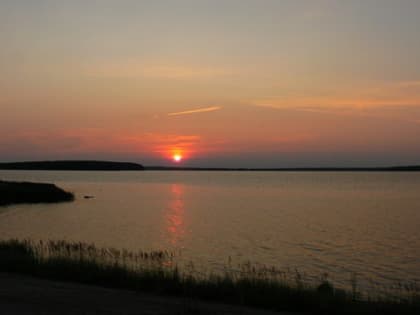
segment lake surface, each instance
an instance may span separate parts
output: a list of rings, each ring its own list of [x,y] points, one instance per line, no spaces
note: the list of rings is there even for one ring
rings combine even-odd
[[[334,283],[349,288],[351,275],[356,274],[359,286],[365,288],[394,286],[399,283],[420,282],[420,173],[354,172],[213,172],[173,171],[109,172],[4,171],[0,171],[0,179],[52,182],[76,194],[76,202],[45,205],[20,205],[0,208],[0,238],[60,239],[93,242],[98,245],[132,249],[165,249],[173,251],[185,262],[190,261],[207,271],[221,270],[230,261],[236,263],[249,262],[275,266],[294,272],[295,268],[309,279],[319,279],[324,272]],[[83,195],[93,195],[94,199],[84,199]]]

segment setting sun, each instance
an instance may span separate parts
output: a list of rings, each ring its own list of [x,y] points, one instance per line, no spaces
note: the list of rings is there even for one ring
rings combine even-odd
[[[7,314],[34,313],[70,313],[123,314],[145,309],[151,313],[187,313],[187,307],[198,313],[264,313],[265,308],[293,313],[372,313],[420,315],[420,101],[420,0],[306,0],[176,0],[133,1],[0,0],[0,281],[0,309],[7,309]],[[99,301],[102,286],[109,286],[106,303],[89,303],[87,297]],[[90,288],[59,282],[71,278],[73,282],[99,286]],[[141,298],[129,289],[145,294],[157,294],[155,298]],[[29,277],[40,275],[55,282],[47,283]],[[29,289],[29,285],[47,289],[48,294]],[[177,301],[165,295],[169,292],[176,293]]]
[[[182,160],[182,156],[180,154],[177,154],[173,155],[173,160],[176,162],[180,162]]]

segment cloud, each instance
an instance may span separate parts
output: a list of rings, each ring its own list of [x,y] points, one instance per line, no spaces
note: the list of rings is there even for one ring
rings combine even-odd
[[[248,102],[255,106],[278,108],[279,109],[287,109],[306,110],[311,111],[315,110],[320,111],[354,111],[395,107],[420,107],[420,80],[414,80],[410,81],[396,81],[365,84],[365,86],[351,87],[345,87],[327,90],[309,93],[303,89],[300,91],[294,91],[294,95],[279,95],[268,98],[262,97]],[[286,92],[288,88],[283,88]]]
[[[202,139],[200,135],[171,134],[149,133],[142,134],[131,134],[125,136],[124,139],[121,139],[127,146],[136,147],[140,150],[145,151],[159,153],[164,153],[165,155],[169,152],[171,152],[176,149],[183,152],[193,152],[200,143]]]
[[[348,98],[296,98],[294,99],[267,99],[257,100],[253,102],[253,105],[264,107],[269,107],[283,109],[310,109],[314,108],[321,109],[358,109],[400,106],[420,106],[420,99],[414,98],[392,98],[388,99],[366,98],[362,98],[356,99]]]
[[[399,122],[399,123],[420,124],[420,119],[416,118],[420,116],[420,100],[402,100],[398,101],[394,100],[381,101],[357,100],[354,101],[342,99],[335,99],[317,99],[309,100],[301,99],[288,102],[285,100],[278,101],[274,100],[267,100],[255,101],[252,105],[264,108],[270,108],[281,111],[292,111],[313,114],[326,115],[330,116],[356,118],[368,118],[377,119],[394,123]]]
[[[399,85],[401,87],[420,87],[420,81],[402,81],[404,82],[400,82]]]
[[[168,116],[174,116],[187,115],[191,114],[209,112],[216,111],[222,109],[222,107],[220,106],[211,106],[213,107],[200,108],[194,109],[178,112],[168,113]]]
[[[141,63],[136,60],[129,60],[124,62],[116,61],[111,61],[93,64],[84,68],[85,75],[92,77],[114,79],[135,79],[139,78],[156,79],[184,80],[217,78],[231,75],[235,73],[234,69],[231,69],[213,65],[212,66],[183,64],[165,64],[155,63],[149,64]]]
[[[198,79],[211,78],[223,76],[228,75],[233,72],[222,68],[213,67],[183,66],[152,66],[150,67],[145,67],[143,70],[143,76],[151,78],[176,79]]]

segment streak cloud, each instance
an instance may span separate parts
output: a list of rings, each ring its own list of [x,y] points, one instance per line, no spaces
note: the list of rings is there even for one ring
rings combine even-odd
[[[200,108],[189,110],[178,112],[169,113],[168,116],[173,116],[186,115],[198,113],[209,112],[216,111],[222,109],[222,107],[218,106],[211,106],[213,107]]]

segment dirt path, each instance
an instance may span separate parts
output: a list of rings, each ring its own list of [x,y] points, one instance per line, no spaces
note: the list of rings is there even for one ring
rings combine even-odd
[[[220,304],[209,303],[183,298],[162,297],[122,290],[117,290],[85,285],[52,281],[14,274],[0,273],[0,315],[14,314],[23,315],[47,315],[58,314],[62,315],[119,314],[188,314],[192,314],[249,315],[254,314],[273,315],[278,313]],[[287,313],[281,313],[281,315],[292,315]]]

